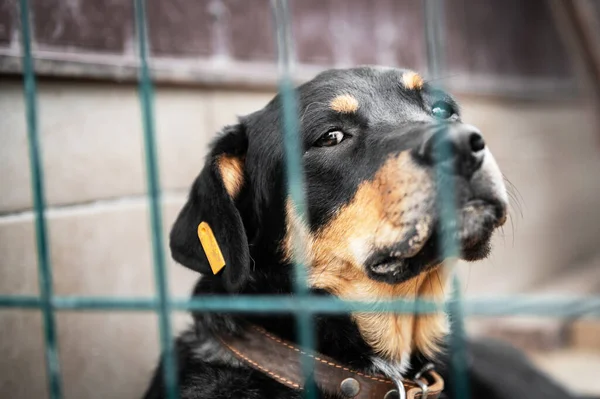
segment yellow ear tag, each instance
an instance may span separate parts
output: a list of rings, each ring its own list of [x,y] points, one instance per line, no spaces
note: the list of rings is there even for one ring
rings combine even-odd
[[[208,259],[212,272],[216,275],[225,265],[225,261],[219,246],[214,235],[212,230],[209,225],[205,222],[201,222],[198,227],[198,236],[205,253]]]

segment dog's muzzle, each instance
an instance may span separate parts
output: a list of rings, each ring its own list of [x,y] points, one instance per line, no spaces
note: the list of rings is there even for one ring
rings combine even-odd
[[[503,177],[479,130],[471,125],[459,123],[443,123],[429,126],[418,125],[412,132],[418,143],[412,149],[410,162],[400,155],[390,161],[391,168],[386,168],[386,188],[382,190],[383,206],[387,221],[398,228],[398,237],[391,236],[375,239],[374,249],[364,262],[368,274],[373,279],[390,283],[396,283],[406,280],[443,261],[440,248],[441,238],[448,232],[453,235],[461,251],[460,256],[466,260],[480,260],[489,254],[490,241],[493,231],[505,223],[508,200]],[[456,208],[451,221],[441,212],[442,206],[448,203]],[[408,180],[414,183],[401,185]]]

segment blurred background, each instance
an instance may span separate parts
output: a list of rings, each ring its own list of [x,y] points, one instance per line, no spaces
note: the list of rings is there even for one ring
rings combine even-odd
[[[445,70],[439,82],[456,95],[463,108],[464,119],[481,129],[514,191],[510,220],[498,236],[490,259],[460,267],[465,297],[526,294],[600,295],[600,133],[597,101],[600,61],[600,1],[585,0],[446,0]],[[38,78],[38,97],[54,285],[56,295],[151,296],[154,292],[140,109],[136,83],[138,67],[132,0],[31,0],[33,47]],[[156,85],[156,121],[165,233],[170,227],[204,161],[208,142],[219,129],[239,116],[261,108],[276,92],[277,72],[273,24],[268,0],[147,0],[152,70]],[[296,0],[291,2],[298,83],[326,68],[372,63],[413,68],[428,77],[422,0]],[[38,295],[37,265],[21,68],[21,43],[17,0],[0,0],[0,294]],[[56,314],[65,398],[139,398],[159,357],[157,318],[152,312],[63,311]],[[499,337],[524,348],[541,367],[578,393],[600,394],[600,323],[584,320],[514,317],[467,320],[471,334]],[[0,398],[44,398],[47,394],[40,311],[0,309]],[[187,297],[198,276],[168,260],[170,293]],[[178,332],[190,322],[184,313],[173,315]]]

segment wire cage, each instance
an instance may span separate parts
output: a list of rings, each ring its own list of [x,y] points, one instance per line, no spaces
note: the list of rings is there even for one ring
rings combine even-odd
[[[312,316],[316,313],[326,314],[347,313],[352,311],[412,313],[429,313],[447,310],[453,322],[450,343],[452,366],[456,397],[469,398],[464,342],[463,315],[493,316],[510,315],[531,315],[573,318],[585,317],[600,318],[600,297],[544,297],[540,296],[506,297],[462,301],[459,279],[453,278],[452,296],[444,304],[419,299],[415,301],[396,300],[389,303],[374,304],[311,296],[307,288],[304,264],[296,262],[295,296],[283,297],[254,296],[174,298],[169,293],[163,246],[162,219],[160,203],[161,197],[155,133],[153,84],[149,62],[145,0],[134,0],[136,34],[139,63],[138,93],[141,106],[147,187],[150,211],[152,250],[156,297],[108,297],[56,296],[53,291],[53,276],[49,250],[44,187],[44,172],[42,164],[38,123],[36,77],[32,53],[29,4],[29,0],[19,0],[18,4],[21,25],[24,89],[26,100],[26,114],[35,222],[40,296],[0,296],[0,308],[41,309],[43,316],[45,354],[50,398],[57,399],[62,397],[61,371],[59,365],[55,313],[66,310],[111,310],[118,311],[143,310],[158,313],[160,341],[164,362],[164,379],[167,397],[173,399],[178,397],[177,373],[170,313],[179,310],[214,312],[226,311],[243,313],[247,312],[294,313],[297,319],[298,333],[302,347],[314,348]],[[294,64],[292,36],[290,32],[290,14],[287,0],[271,0],[271,7],[275,23],[278,60],[281,74],[279,89],[282,100],[283,139],[285,151],[288,191],[297,212],[302,218],[306,217],[302,166],[299,150],[297,106],[292,75]],[[427,51],[430,73],[434,78],[442,70],[443,50],[442,46],[444,1],[428,0],[424,2]],[[447,180],[439,180],[439,190],[441,222],[448,226],[454,226],[453,186]],[[458,252],[451,229],[447,227],[442,249],[447,268],[453,269],[453,260]],[[305,376],[311,372],[312,364],[305,359],[304,368]],[[307,397],[313,397],[314,393],[307,392]]]

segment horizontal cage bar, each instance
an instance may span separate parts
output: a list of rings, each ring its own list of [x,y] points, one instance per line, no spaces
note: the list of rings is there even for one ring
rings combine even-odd
[[[192,299],[182,298],[170,298],[170,309],[178,311],[188,310],[216,312],[225,311],[244,313],[262,312],[287,313],[306,311],[315,314],[341,314],[353,312],[388,312],[422,314],[432,313],[445,309],[447,303],[438,303],[422,300],[413,301],[399,300],[375,303],[356,301],[344,301],[339,299],[316,296],[297,297],[293,296],[242,296],[197,296]],[[507,316],[533,316],[563,318],[600,318],[600,296],[582,297],[520,296],[466,299],[462,301],[464,314],[468,316],[488,317]],[[156,311],[160,303],[155,298],[148,298],[61,296],[54,296],[50,305],[56,310],[143,311]],[[41,308],[43,300],[33,296],[0,296],[0,308],[12,308],[35,309]]]

